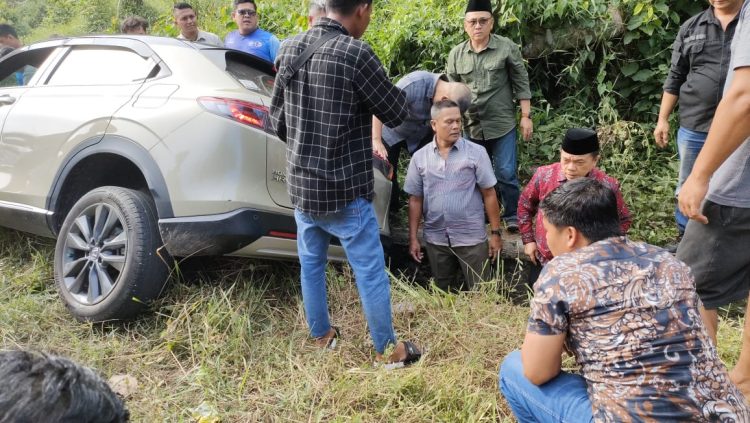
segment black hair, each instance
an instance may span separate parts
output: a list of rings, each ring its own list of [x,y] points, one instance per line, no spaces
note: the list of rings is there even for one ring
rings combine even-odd
[[[174,3],[173,9],[175,10],[194,9],[189,3],[185,2],[180,2],[175,4]]]
[[[110,388],[105,381],[90,369],[79,365],[65,358],[27,351],[5,351],[0,353],[0,423],[27,422],[43,423],[64,422],[91,423],[123,423],[129,421],[129,414],[122,401]]]
[[[357,7],[363,4],[372,4],[372,0],[326,0],[326,10],[335,12],[344,16],[348,16],[352,14]]]
[[[558,228],[567,227],[574,227],[588,240],[593,243],[604,239],[622,235],[621,231],[616,197],[614,191],[603,183],[591,178],[584,177],[566,182],[546,196],[540,204],[540,208],[548,222]]]
[[[18,37],[17,33],[14,27],[8,24],[0,24],[0,37],[11,35],[15,38],[19,38]]]
[[[257,11],[257,5],[255,0],[234,0],[233,2],[233,6],[235,10],[239,4],[248,3],[252,3],[255,8]]]
[[[120,27],[120,33],[126,33],[131,30],[137,28],[142,27],[144,31],[147,31],[149,25],[147,20],[139,16],[129,16],[123,21]]]

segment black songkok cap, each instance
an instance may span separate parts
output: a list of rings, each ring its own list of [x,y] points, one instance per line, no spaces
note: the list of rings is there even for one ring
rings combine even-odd
[[[577,155],[581,155],[598,152],[599,150],[599,142],[596,132],[590,129],[582,128],[572,128],[567,131],[564,139],[562,143],[562,150],[569,154]]]
[[[490,0],[469,0],[465,13],[472,12],[480,11],[484,11],[492,13],[492,6]]]

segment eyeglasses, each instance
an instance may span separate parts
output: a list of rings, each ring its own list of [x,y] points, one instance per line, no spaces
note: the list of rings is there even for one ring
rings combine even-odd
[[[491,18],[481,18],[477,19],[465,20],[465,23],[472,27],[476,26],[478,23],[480,27],[486,26],[491,20]]]
[[[253,17],[257,15],[257,13],[255,10],[245,9],[240,9],[242,10],[237,10],[236,13],[243,16]]]

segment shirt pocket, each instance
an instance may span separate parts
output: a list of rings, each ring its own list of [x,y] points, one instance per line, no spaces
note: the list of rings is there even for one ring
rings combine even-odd
[[[685,45],[685,56],[689,58],[690,64],[691,69],[695,69],[701,65],[705,61],[703,55],[704,50],[705,46],[705,41],[699,41]]]
[[[505,58],[503,57],[496,57],[485,62],[483,67],[484,81],[484,90],[490,90],[499,86],[507,83],[507,74]]]
[[[461,82],[464,82],[466,84],[473,90],[477,88],[475,79],[474,74],[474,67],[471,62],[466,61],[456,62],[456,71],[459,75]]]

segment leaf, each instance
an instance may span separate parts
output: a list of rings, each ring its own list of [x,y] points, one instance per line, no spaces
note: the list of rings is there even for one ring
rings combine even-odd
[[[648,80],[653,76],[654,72],[651,70],[645,69],[641,69],[643,70],[640,70],[631,77],[634,81],[639,82],[647,81]]]
[[[621,68],[622,73],[626,76],[630,76],[634,74],[639,70],[639,66],[637,62],[629,62]]]
[[[628,31],[623,38],[623,43],[626,45],[630,44],[634,39],[637,39],[641,36],[636,32],[632,31]]]
[[[635,7],[633,11],[633,15],[639,15],[645,6],[644,3],[638,3]]]

